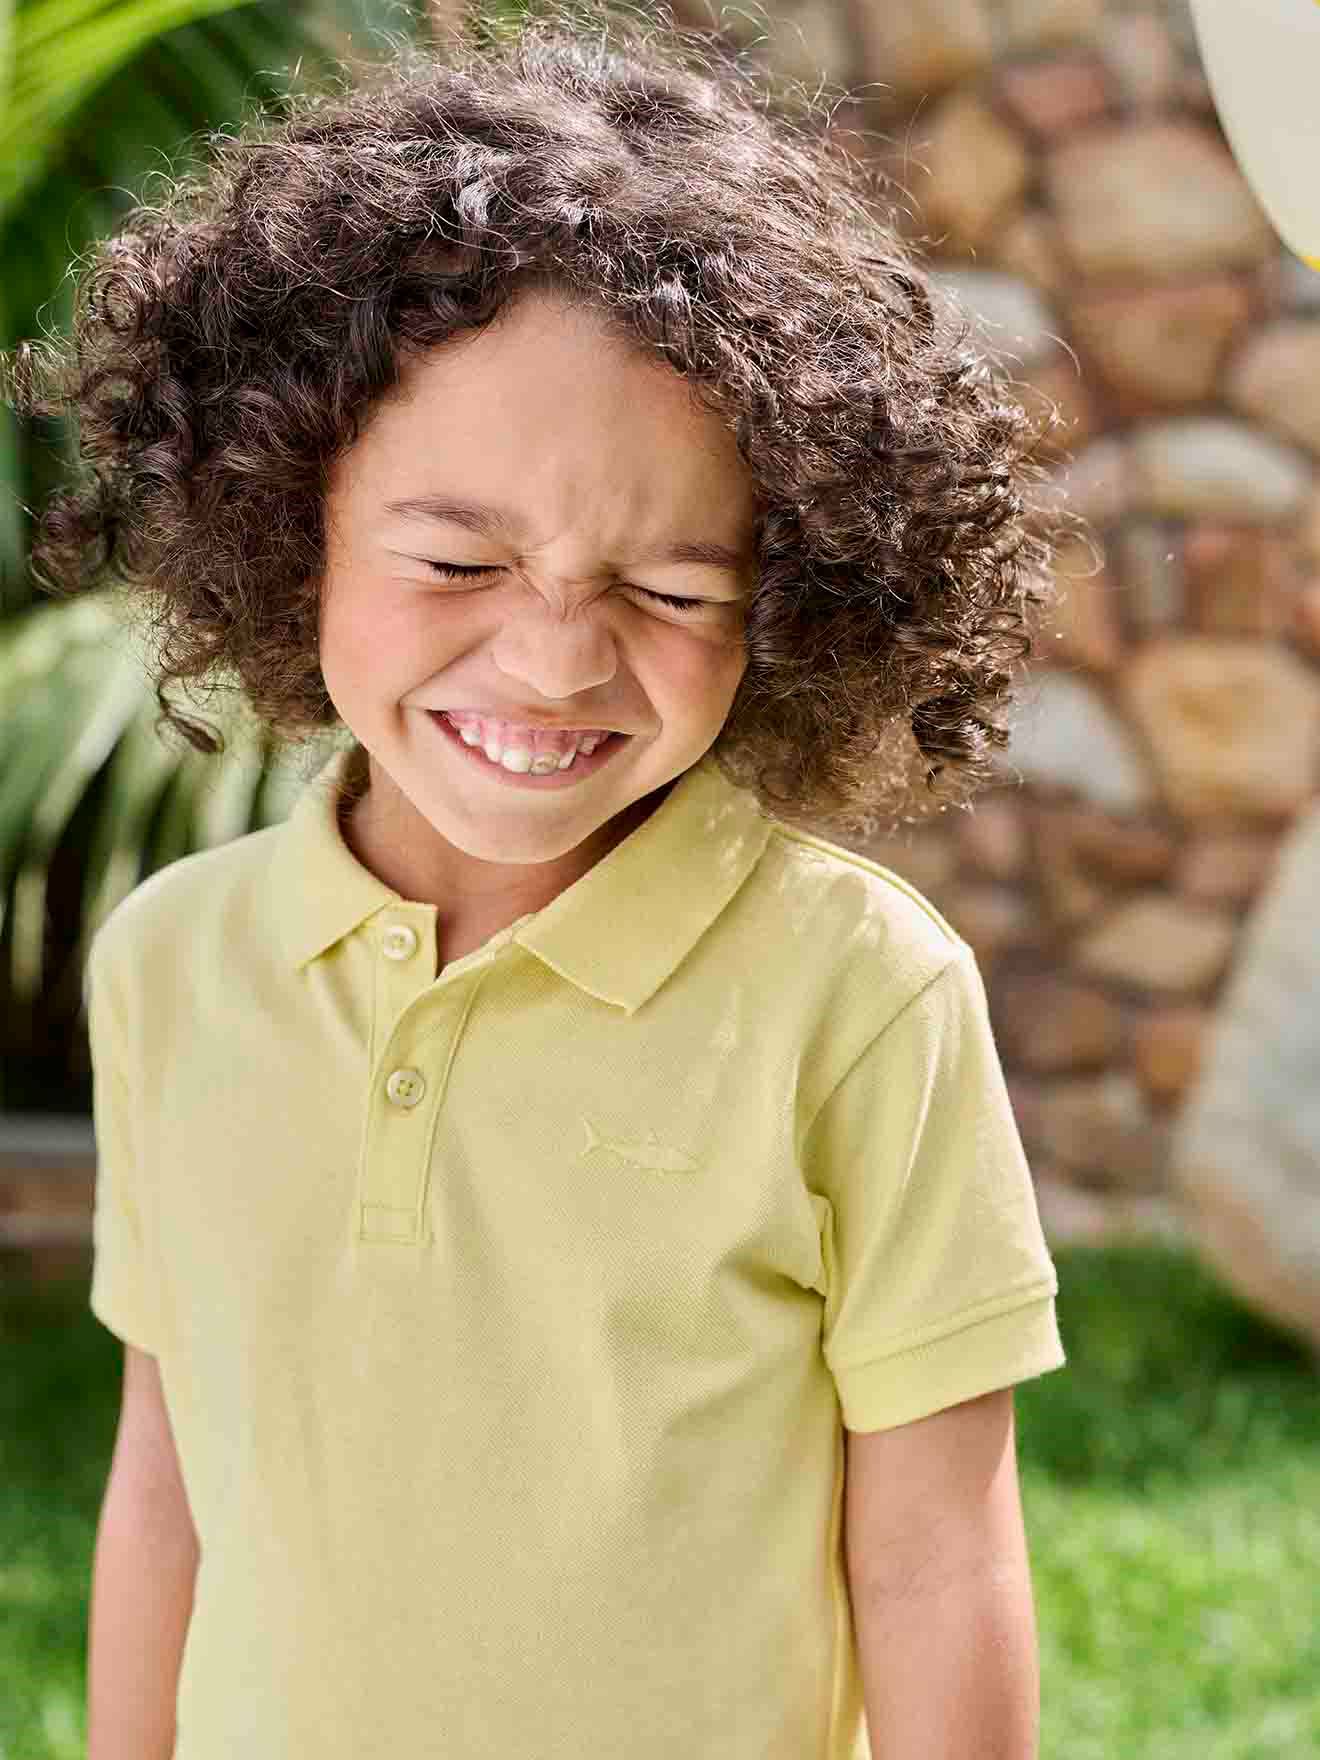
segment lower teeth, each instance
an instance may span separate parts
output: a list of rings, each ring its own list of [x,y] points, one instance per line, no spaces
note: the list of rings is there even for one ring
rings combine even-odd
[[[591,755],[575,749],[571,763],[562,765],[559,760],[562,755],[542,754],[540,759],[534,759],[527,771],[511,770],[511,773],[545,775],[572,768],[580,756]],[[464,745],[470,745],[470,749],[480,752],[488,761],[501,768],[512,769],[503,763],[499,757],[493,757],[480,743],[463,740]],[[594,749],[599,750],[610,736],[606,735]],[[553,762],[546,764],[546,757],[552,758]],[[456,731],[462,739],[461,731],[455,727]]]

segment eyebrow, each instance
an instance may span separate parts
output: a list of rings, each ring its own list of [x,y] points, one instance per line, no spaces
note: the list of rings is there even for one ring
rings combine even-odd
[[[449,522],[482,536],[493,537],[508,533],[515,522],[502,509],[477,503],[460,502],[437,494],[386,500],[384,510],[412,520]],[[712,541],[679,541],[638,553],[636,561],[650,563],[689,563],[713,567],[739,575],[745,570],[748,558],[735,549]]]

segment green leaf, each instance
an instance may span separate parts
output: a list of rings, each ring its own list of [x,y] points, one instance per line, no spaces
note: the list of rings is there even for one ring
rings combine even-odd
[[[159,707],[143,656],[132,651],[114,610],[115,586],[78,596],[43,598],[27,575],[28,507],[38,514],[50,489],[70,482],[79,466],[75,420],[61,419],[24,432],[0,409],[0,561],[9,608],[0,619],[0,930],[12,922],[11,1003],[30,999],[48,979],[40,970],[52,863],[76,817],[88,824],[81,859],[80,959],[100,922],[146,873],[194,848],[211,847],[283,818],[303,785],[305,764],[233,715],[217,714],[226,750],[209,759],[156,722]],[[0,349],[68,327],[79,257],[149,193],[153,173],[179,174],[205,155],[206,137],[319,73],[329,57],[370,55],[377,26],[382,50],[401,28],[426,32],[426,7],[406,0],[29,0],[0,0],[0,259],[7,265],[0,297]]]
[[[29,1003],[40,991],[50,861],[92,778],[99,772],[141,705],[144,685],[139,667],[113,647],[99,641],[68,651],[62,670],[67,672],[74,712],[61,727],[62,747],[40,798],[29,819],[13,893],[12,982],[16,999]]]
[[[141,876],[147,829],[164,791],[179,765],[180,756],[155,729],[155,697],[143,686],[143,710],[129,722],[114,749],[106,775],[101,812],[89,846],[87,868],[97,878],[82,929],[82,946],[84,950],[109,912],[137,885]]]

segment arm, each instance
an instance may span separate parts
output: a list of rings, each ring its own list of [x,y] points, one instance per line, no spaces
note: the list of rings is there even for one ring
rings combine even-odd
[[[845,1550],[869,1736],[875,1760],[1038,1760],[1039,1678],[1034,1607],[1016,1469],[1013,1392],[1010,1386],[891,1430],[846,1433]]]
[[[126,1343],[119,1426],[96,1538],[89,1615],[88,1692],[88,1760],[169,1760],[175,1748],[175,1691],[191,1610],[199,1548],[185,1494],[155,1358]]]

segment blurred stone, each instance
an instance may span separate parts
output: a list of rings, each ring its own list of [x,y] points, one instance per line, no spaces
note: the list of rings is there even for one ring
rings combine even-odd
[[[1250,902],[1269,879],[1273,871],[1277,852],[1277,840],[1264,834],[1245,832],[1208,833],[1192,841],[1183,854],[1175,880],[1175,889],[1203,903],[1241,906]]]
[[[1072,1078],[1056,1082],[1042,1094],[1039,1110],[1040,1144],[1046,1153],[1068,1168],[1085,1172],[1093,1183],[1129,1190],[1158,1191],[1164,1187],[1169,1135],[1153,1115],[1142,1089],[1132,1077],[1114,1070],[1098,1076]]]
[[[1151,110],[1169,106],[1175,98],[1181,65],[1177,49],[1161,19],[1152,12],[1109,15],[1102,20],[1098,36],[1099,48],[1123,101],[1135,110]]]
[[[920,6],[864,5],[853,10],[854,26],[861,40],[866,78],[912,93],[934,93],[987,66],[991,57],[991,34],[983,0],[924,0]]]
[[[1176,856],[1173,840],[1154,827],[1118,818],[1095,807],[1056,807],[1040,804],[1032,815],[1036,873],[1051,914],[1070,927],[1097,915],[1112,902],[1115,888],[1152,884],[1167,877]]]
[[[822,121],[820,136],[830,145],[840,145],[860,159],[869,160],[875,155],[883,157],[886,143],[877,139],[874,131],[877,118],[877,101],[871,93],[854,92],[850,96],[836,97]]]
[[[1192,113],[1201,113],[1217,122],[1217,107],[1206,77],[1200,67],[1184,67],[1176,82],[1175,101],[1177,105]]]
[[[1304,648],[1316,659],[1320,659],[1320,581],[1305,588],[1299,597],[1295,618],[1295,631]]]
[[[48,1158],[33,1158],[27,1162],[7,1155],[0,1167],[0,1218],[7,1221],[22,1218],[32,1219],[35,1223],[84,1220],[90,1217],[94,1202],[95,1160],[84,1166],[72,1161],[53,1164]],[[31,1232],[39,1232],[35,1225]]]
[[[1076,56],[1005,65],[998,71],[998,91],[1003,103],[1016,122],[1035,135],[1048,138],[1104,117],[1112,96],[1105,71],[1094,59]]]
[[[1067,836],[1079,862],[1089,871],[1119,885],[1150,884],[1167,878],[1177,857],[1177,845],[1171,836],[1154,826],[1114,816],[1093,807],[1068,810],[1061,818],[1066,822]]]
[[[1119,291],[1091,291],[1073,302],[1069,315],[1070,331],[1079,349],[1108,384],[1128,398],[1141,403],[1180,403],[1207,400],[1213,392],[1222,358],[1250,315],[1247,291],[1240,281],[1219,278],[1197,282]]]
[[[998,1013],[1005,1045],[1009,1053],[1035,1072],[1049,1073],[1105,1064],[1120,1048],[1123,1037],[1123,1011],[1100,990],[1050,977],[1019,977],[1004,982],[997,991]]]
[[[982,884],[963,884],[952,885],[943,899],[943,912],[956,930],[972,947],[980,964],[988,971],[1006,950],[1028,944],[1034,939],[1036,928],[1025,899],[1019,891]]]
[[[1110,889],[1089,870],[1076,845],[1073,834],[1073,816],[1068,810],[1040,806],[1033,815],[1035,867],[1042,896],[1051,917],[1066,929],[1072,929],[1098,915],[1109,900]]]
[[[1134,722],[1145,736],[1169,804],[1176,813],[1191,818],[1216,814],[1287,815],[1299,810],[1316,786],[1320,736],[1320,679],[1286,648],[1188,635],[1153,641],[1135,656],[1124,676],[1124,696]]]
[[[1041,1136],[1040,1111],[1045,1089],[1039,1081],[1025,1077],[1015,1069],[1010,1059],[1005,1066],[1005,1074],[1011,1109],[1023,1139],[1028,1145],[1038,1144]],[[991,1007],[995,1017],[996,1034],[1000,1029],[997,1007],[992,997]]]
[[[1035,1192],[1046,1242],[1051,1248],[1064,1245],[1104,1245],[1116,1242],[1157,1238],[1181,1244],[1186,1240],[1187,1230],[1178,1205],[1163,1195],[1101,1192],[1078,1187],[1050,1172],[1035,1176]]]
[[[1001,796],[983,795],[959,817],[958,838],[960,858],[977,873],[996,881],[1010,882],[1021,878],[1026,862],[1026,840],[1020,807]]]
[[[1306,560],[1320,568],[1320,489],[1310,497],[1299,526],[1299,549]]]
[[[1007,274],[971,269],[940,269],[933,270],[934,277],[972,320],[977,341],[982,348],[999,358],[1007,357],[1024,364],[1039,360],[1056,348],[1057,319],[1030,286]]]
[[[1055,1172],[1047,1174],[1033,1169],[1035,1198],[1047,1246],[1052,1250],[1060,1245],[1097,1246],[1112,1240],[1112,1200],[1109,1196],[1071,1184]]]
[[[852,843],[850,847],[905,879],[920,891],[932,898],[944,888],[953,875],[956,865],[956,852],[948,837],[925,830],[917,833],[882,837]]]
[[[777,0],[774,9],[766,12],[764,41],[759,43],[756,52],[779,72],[814,83],[821,75],[845,83],[852,73],[853,45],[842,10],[831,0]]]
[[[1181,537],[1170,527],[1143,520],[1129,520],[1119,532],[1115,542],[1116,565],[1121,579],[1123,605],[1132,620],[1143,632],[1179,622],[1185,609],[1181,553]]]
[[[1279,250],[1251,271],[1244,272],[1243,279],[1249,290],[1253,309],[1253,322],[1258,326],[1264,322],[1264,315],[1276,315],[1285,303],[1283,291],[1284,279],[1282,258],[1286,247],[1280,245]]]
[[[924,184],[914,173],[910,187],[931,233],[945,234],[944,248],[961,252],[974,249],[987,238],[1001,212],[1023,192],[1031,169],[1024,143],[979,97],[962,90],[941,99],[929,121],[929,137],[915,148],[916,172],[923,166],[929,174]]]
[[[1057,545],[1053,563],[1053,580],[1059,596],[1050,607],[1048,620],[1043,627],[1044,645],[1050,660],[1074,663],[1093,671],[1108,672],[1116,667],[1123,652],[1116,613],[1114,585],[1103,562],[1098,562],[1095,552],[1080,539],[1069,537]]]
[[[1106,438],[1094,442],[1058,468],[1048,485],[1040,491],[1042,505],[1071,510],[1086,519],[1099,524],[1117,519],[1124,510],[1131,493],[1129,459],[1124,445],[1116,439]]]
[[[1019,210],[1000,225],[985,247],[990,258],[1002,272],[1022,278],[1046,293],[1053,293],[1062,285],[1063,275],[1059,259],[1057,230],[1051,217],[1041,209],[1028,207]]]
[[[1165,279],[1260,263],[1277,247],[1276,235],[1227,148],[1205,127],[1183,121],[1126,122],[1089,130],[1052,151],[1046,159],[1045,178],[1066,251],[1082,274],[1095,277],[1127,275],[1139,280]]]
[[[1192,615],[1198,628],[1210,634],[1233,633],[1269,637],[1285,634],[1291,621],[1294,600],[1293,577],[1288,545],[1280,534],[1256,526],[1236,527],[1201,522],[1188,528],[1185,544],[1185,574]]]
[[[1171,1184],[1185,1199],[1196,1237],[1208,1256],[1247,1302],[1320,1347],[1320,1007],[1320,939],[1316,923],[1320,884],[1320,805],[1313,804],[1291,830],[1273,883],[1249,921],[1211,1032],[1202,1073],[1180,1116],[1171,1159]]]
[[[1320,454],[1320,319],[1282,319],[1255,334],[1240,355],[1226,379],[1225,392],[1229,404],[1247,416],[1315,454]]]
[[[1028,781],[1078,790],[1085,797],[1119,811],[1136,811],[1154,799],[1153,783],[1142,756],[1122,722],[1092,686],[1064,672],[1042,671],[1031,677],[1023,689],[1011,726],[1011,743],[996,764]]]
[[[1106,919],[1084,936],[1077,946],[1077,963],[1084,972],[1137,987],[1158,991],[1195,992],[1215,982],[1225,969],[1232,950],[1235,932],[1232,920],[1211,908],[1151,891],[1128,899],[1116,906]]]
[[[1294,310],[1309,311],[1320,310],[1320,273],[1303,262],[1290,251],[1284,251],[1281,265],[1280,298],[1283,305]]]
[[[1090,440],[1097,426],[1095,406],[1088,386],[1070,352],[1061,346],[1048,357],[1024,371],[1014,389],[1032,421],[1037,434],[1039,451],[1043,455],[1074,450]]]
[[[1103,0],[1002,0],[998,20],[1001,33],[1001,47],[1013,50],[1032,49],[1087,37],[1095,31],[1103,14]]]
[[[1213,416],[1148,424],[1136,430],[1130,438],[1134,497],[1143,510],[1175,517],[1246,521],[1284,519],[1298,512],[1310,487],[1310,470],[1297,452],[1238,423]]]
[[[1194,1006],[1155,1009],[1136,1023],[1132,1037],[1133,1062],[1139,1079],[1147,1092],[1156,1101],[1165,1103],[1178,1101],[1196,1078],[1200,1067],[1205,1038],[1211,1017],[1209,1010]]]

